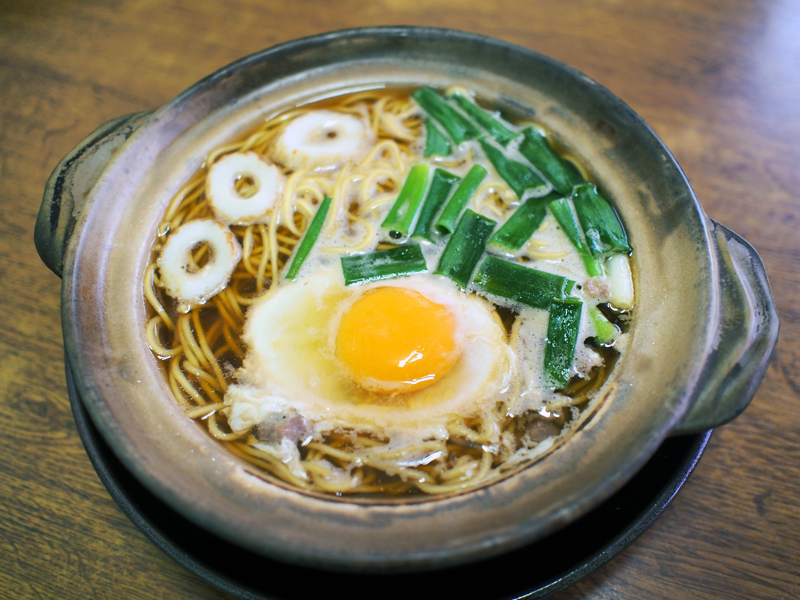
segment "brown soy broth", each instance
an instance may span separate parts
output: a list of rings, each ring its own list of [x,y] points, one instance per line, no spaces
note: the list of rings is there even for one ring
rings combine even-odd
[[[500,318],[504,328],[507,334],[510,338],[514,323],[519,315],[515,309],[505,306],[494,305],[495,310]]]
[[[249,238],[251,262],[239,261],[227,289],[188,314],[181,311],[178,303],[168,296],[155,280],[154,293],[178,331],[190,331],[197,339],[202,337],[219,364],[226,386],[217,385],[194,375],[182,364],[177,367],[194,387],[197,396],[186,400],[189,405],[216,405],[223,397],[227,386],[237,383],[236,370],[242,367],[247,348],[241,339],[246,316],[246,304],[239,307],[244,316],[239,316],[234,307],[237,297],[249,301],[269,289],[271,281],[265,280],[260,288],[252,268],[256,258],[267,251],[262,230],[235,225],[230,227],[242,247]],[[574,410],[567,406],[548,415],[534,413],[506,419],[504,426],[520,443],[524,436],[557,435],[587,408],[592,393],[602,385],[619,357],[616,349],[589,343],[603,357],[603,365],[592,370],[588,379],[573,378],[564,392]],[[375,498],[421,496],[425,494],[411,483],[374,467],[357,467],[363,483],[374,491],[355,493],[357,498]],[[469,458],[479,460],[483,454],[481,444],[453,435],[446,444],[447,455],[443,463],[450,468]],[[194,219],[213,216],[203,188],[195,191],[193,202],[179,209]],[[266,464],[242,452],[242,440],[223,440],[219,442],[256,467],[259,475],[266,475],[271,480],[277,476]],[[333,448],[345,451],[358,446],[359,442],[353,432],[337,431],[326,438],[325,443]],[[414,91],[406,87],[371,91],[373,104],[406,98]],[[214,418],[217,430],[224,436],[232,434],[224,416],[217,409],[197,420],[199,427],[210,428],[208,421]],[[606,304],[599,309],[624,332],[628,330],[631,311],[617,311]],[[353,94],[322,99],[304,107],[308,108],[336,110],[352,100]],[[508,336],[519,312],[505,306],[494,305]],[[161,363],[172,388],[182,388],[182,382],[177,382],[175,359],[167,357]],[[252,180],[243,177],[235,182],[236,188],[244,198],[254,193]],[[164,237],[172,227],[162,224],[153,248],[152,263],[157,259]],[[196,269],[202,268],[211,254],[207,248],[199,247],[195,251]],[[435,481],[442,469],[439,463],[416,466]],[[158,337],[164,347],[171,348],[175,340],[169,341],[169,327],[158,326]],[[202,364],[202,348],[199,342],[186,344],[185,353],[191,352]],[[291,254],[291,244],[282,246],[289,251],[278,254],[278,273],[282,271]],[[282,225],[277,232],[280,238],[296,242],[299,237]],[[239,141],[251,139],[264,125],[260,124],[241,137]],[[327,455],[327,460],[340,467],[346,467],[344,459]],[[570,150],[557,140],[551,140],[556,150],[562,154]],[[299,452],[304,461],[314,450],[302,445]],[[201,178],[207,170],[204,164],[190,180]],[[492,470],[502,466],[502,458],[494,456]],[[478,103],[489,110],[497,108],[479,98]],[[395,186],[384,184],[381,190],[389,193]],[[419,132],[421,120],[408,128]],[[150,319],[158,314],[148,305]],[[296,226],[306,225],[296,214]],[[350,204],[350,211],[358,210],[360,206]],[[522,120],[511,115],[512,122]]]

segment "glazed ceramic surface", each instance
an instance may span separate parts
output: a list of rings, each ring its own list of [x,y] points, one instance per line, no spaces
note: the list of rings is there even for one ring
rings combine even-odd
[[[580,515],[623,486],[669,434],[700,431],[730,420],[746,407],[760,382],[777,337],[778,323],[763,265],[754,250],[742,239],[705,216],[678,165],[657,137],[633,111],[601,86],[565,65],[529,50],[473,34],[425,28],[378,28],[337,32],[284,44],[242,60],[203,80],[156,112],[126,116],[103,126],[60,163],[49,182],[37,227],[37,245],[46,263],[63,277],[62,309],[65,344],[77,387],[96,425],[122,462],[154,493],[192,521],[248,549],[282,560],[332,569],[386,571],[431,569],[494,555],[540,537]],[[379,85],[442,87],[460,83],[516,114],[534,116],[588,165],[615,203],[630,233],[637,295],[636,318],[627,352],[601,390],[604,399],[599,413],[556,452],[512,477],[470,493],[418,502],[359,502],[311,496],[273,483],[229,453],[184,415],[172,398],[164,373],[144,339],[146,314],[141,282],[160,217],[174,193],[199,168],[208,152],[265,118],[300,103]]]

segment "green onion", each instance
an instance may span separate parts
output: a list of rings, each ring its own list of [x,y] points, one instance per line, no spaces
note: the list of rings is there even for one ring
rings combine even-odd
[[[609,300],[610,304],[616,308],[621,309],[628,309],[632,308],[634,301],[634,291],[631,271],[629,261],[627,256],[622,254],[618,254],[610,256],[605,264],[608,275],[608,282],[611,287],[611,294]]]
[[[569,195],[572,191],[573,187],[583,182],[582,178],[559,157],[549,144],[545,136],[532,127],[528,127],[523,132],[524,138],[519,146],[519,152],[533,164],[552,184],[555,189],[565,195]]]
[[[480,144],[487,157],[499,174],[509,185],[515,192],[520,199],[526,190],[539,188],[543,189],[547,187],[547,183],[528,166],[521,162],[512,160],[506,156],[503,152],[485,140],[480,140]]]
[[[467,287],[475,267],[484,252],[486,242],[495,226],[496,222],[467,208],[446,246],[441,256],[435,273],[447,276],[463,288]]]
[[[436,127],[431,119],[425,118],[426,140],[426,145],[424,153],[424,157],[428,157],[432,155],[447,156],[451,153],[451,145],[449,141],[440,130]]]
[[[367,254],[342,257],[341,262],[346,285],[398,277],[427,271],[427,267],[420,245],[408,245],[385,250],[377,251]]]
[[[436,224],[437,229],[446,233],[452,232],[460,214],[471,198],[478,186],[488,173],[486,169],[476,163],[470,170],[453,195],[450,199]]]
[[[563,298],[572,290],[575,282],[560,276],[544,272],[489,255],[480,266],[473,282],[480,290],[533,307],[547,309],[554,298],[558,299]]]
[[[590,277],[600,277],[604,276],[604,270],[602,264],[589,251],[583,241],[583,238],[579,230],[576,218],[568,201],[564,198],[559,198],[549,203],[549,207],[560,226],[563,231],[575,248],[582,259]]]
[[[589,249],[594,256],[608,253],[630,253],[632,250],[629,244],[623,227],[616,213],[609,203],[598,192],[593,184],[589,183],[574,187],[572,198],[578,218],[584,231]]]
[[[427,195],[423,203],[412,237],[425,239],[431,242],[437,242],[440,235],[434,224],[434,217],[446,200],[455,184],[461,181],[461,178],[442,169],[436,168]]]
[[[544,370],[556,388],[562,389],[567,385],[571,368],[574,360],[576,343],[579,331],[583,303],[578,298],[567,298],[565,299],[553,299],[550,309],[548,328],[544,360]]]
[[[619,332],[617,326],[610,322],[597,307],[589,307],[589,314],[597,334],[595,337],[600,344],[609,344],[614,341]]]
[[[381,224],[383,228],[407,234],[422,202],[427,187],[429,174],[429,166],[425,163],[420,163],[415,165],[410,169],[409,174],[390,212]]]
[[[458,144],[468,139],[480,137],[480,132],[474,125],[451,106],[433,89],[427,87],[416,91],[412,96],[423,109],[427,113],[444,128],[452,139]]]
[[[499,121],[458,92],[451,97],[462,110],[485,130],[500,144],[505,147],[512,140],[520,135],[520,134],[507,128]]]
[[[543,198],[528,198],[490,239],[489,244],[510,250],[518,250],[526,243],[541,224],[546,215],[546,207],[553,198],[558,196],[558,192],[552,192]]]
[[[291,265],[285,277],[290,280],[295,279],[303,263],[307,257],[316,241],[322,228],[332,200],[330,197],[325,197],[320,205],[295,253]]]

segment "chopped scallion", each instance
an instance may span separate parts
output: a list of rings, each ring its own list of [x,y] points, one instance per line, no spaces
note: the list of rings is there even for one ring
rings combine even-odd
[[[497,246],[507,250],[519,250],[530,238],[539,227],[546,216],[546,207],[553,198],[558,196],[558,192],[552,192],[543,198],[528,198],[490,239],[489,244],[493,246]]]
[[[567,166],[550,145],[544,135],[532,127],[527,127],[523,132],[524,137],[519,146],[519,152],[533,164],[548,179],[555,189],[564,195],[569,195],[572,191],[573,187],[583,182],[574,169]]]
[[[427,267],[420,245],[408,245],[366,254],[342,257],[341,262],[346,285],[350,285],[378,280],[398,277],[427,271]]]
[[[628,309],[632,308],[634,301],[634,291],[631,271],[628,257],[622,254],[618,254],[610,257],[606,262],[606,266],[608,273],[608,281],[611,286],[611,295],[609,299],[610,303],[616,308],[621,309]]]
[[[576,298],[567,298],[565,299],[555,299],[551,302],[544,361],[544,370],[556,388],[563,389],[567,385],[575,354],[575,350],[579,331],[583,302]]]
[[[425,112],[444,128],[452,139],[458,144],[468,139],[480,137],[480,131],[467,119],[446,102],[444,98],[431,88],[427,87],[414,92],[412,96]]]
[[[407,234],[422,202],[427,187],[429,175],[429,166],[425,163],[418,163],[411,168],[408,176],[392,208],[381,226],[392,231],[396,231]]]
[[[318,209],[307,229],[303,238],[296,250],[289,269],[286,275],[286,279],[294,280],[316,241],[322,228],[332,200],[330,197],[325,197]]]
[[[490,114],[462,95],[456,92],[452,97],[458,106],[471,118],[490,134],[497,142],[503,146],[507,146],[509,142],[520,135],[520,134],[507,128]]]
[[[476,190],[478,186],[488,173],[485,168],[475,163],[472,167],[450,199],[436,224],[437,229],[446,233],[452,232],[461,213]]]
[[[499,149],[486,140],[480,140],[480,144],[487,157],[499,174],[509,185],[515,192],[520,199],[526,190],[531,189],[537,190],[539,189],[543,190],[547,188],[547,183],[527,165],[521,162],[510,159]]]
[[[421,209],[413,232],[411,237],[425,239],[431,242],[437,242],[440,235],[435,226],[434,218],[447,199],[454,185],[462,180],[461,178],[438,167],[434,172],[431,183]]]
[[[467,208],[448,242],[441,256],[435,273],[447,276],[465,289],[468,285],[475,267],[483,254],[486,242],[495,226],[496,222]]]
[[[578,218],[584,231],[589,249],[594,256],[610,253],[630,253],[632,249],[629,245],[625,231],[616,213],[607,200],[600,195],[593,184],[588,183],[574,187],[572,198]]]
[[[601,262],[591,254],[584,243],[582,235],[579,230],[577,220],[568,201],[564,198],[559,198],[554,200],[549,203],[549,207],[562,230],[575,248],[583,261],[588,273],[590,277],[601,277],[605,274]]]
[[[595,329],[596,333],[595,337],[600,344],[611,344],[619,333],[618,327],[609,321],[597,307],[594,306],[589,308],[589,314]]]
[[[432,121],[432,119],[425,118],[426,140],[426,144],[424,152],[424,157],[428,157],[432,155],[447,156],[451,153],[451,143]]]
[[[554,298],[559,299],[564,298],[572,289],[575,282],[564,277],[544,272],[489,255],[482,263],[473,281],[477,288],[494,295],[509,299],[533,307],[547,309]]]

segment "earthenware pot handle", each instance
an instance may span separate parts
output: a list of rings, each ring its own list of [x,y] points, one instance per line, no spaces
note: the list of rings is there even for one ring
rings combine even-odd
[[[54,169],[47,182],[35,227],[34,239],[37,250],[45,265],[60,277],[63,269],[63,258],[66,246],[78,220],[85,200],[102,172],[124,142],[129,138],[150,112],[141,112],[120,117],[106,123],[98,128],[64,157]]]
[[[728,422],[743,412],[750,402],[763,378],[777,341],[779,324],[774,301],[764,266],[759,256],[751,245],[735,233],[709,218],[716,249],[720,286],[719,326],[714,348],[706,363],[696,390],[694,404],[673,434],[693,433],[709,429]]]

